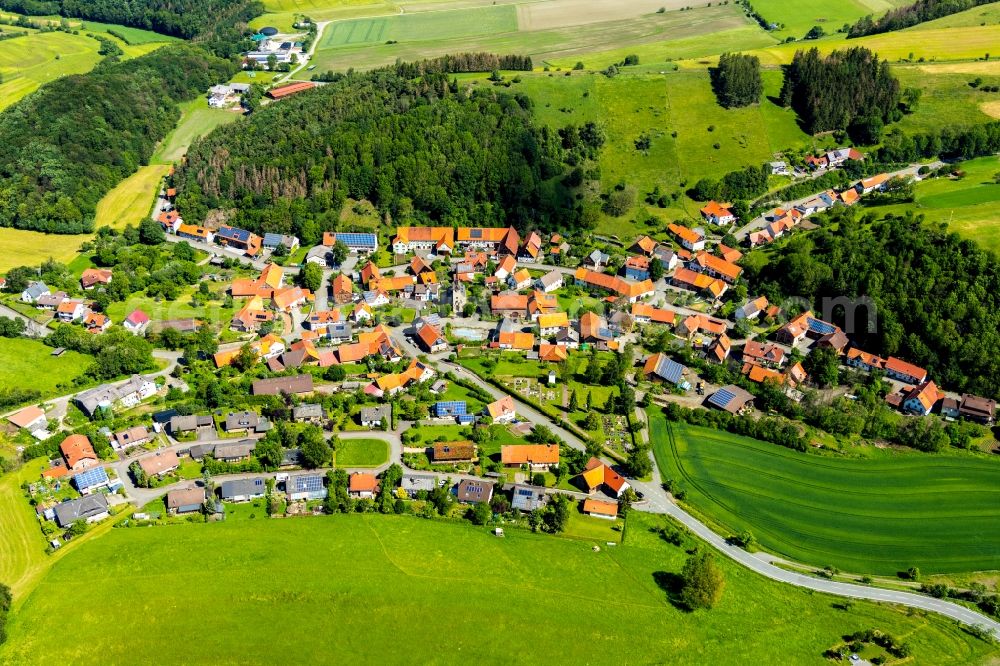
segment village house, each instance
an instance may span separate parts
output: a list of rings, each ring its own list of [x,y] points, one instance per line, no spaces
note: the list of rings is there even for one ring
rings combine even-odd
[[[554,313],[540,315],[537,320],[540,335],[546,338],[557,334],[559,330],[569,326],[569,320],[566,312],[558,312]]]
[[[549,497],[544,488],[520,484],[514,484],[511,488],[511,508],[528,513],[538,509],[542,509],[547,505]]]
[[[261,395],[280,395],[284,394],[291,395],[309,393],[313,391],[313,378],[311,374],[305,374],[286,377],[278,377],[270,379],[263,379],[254,381],[251,390],[251,394],[256,396]]]
[[[857,183],[855,187],[859,194],[864,195],[869,194],[874,191],[884,189],[886,183],[890,180],[890,176],[884,172],[868,178],[864,178]]]
[[[678,267],[671,278],[671,283],[677,286],[699,292],[711,297],[713,299],[720,299],[725,293],[728,288],[727,283],[720,279],[683,267]]]
[[[518,468],[525,466],[534,471],[543,470],[559,465],[559,448],[557,444],[537,445],[506,445],[501,447],[501,461],[504,466],[510,468]]]
[[[493,486],[490,482],[468,479],[462,479],[458,485],[456,491],[456,497],[459,502],[465,504],[488,503],[491,501],[493,494]]]
[[[387,424],[391,424],[391,404],[386,404],[373,407],[363,407],[360,412],[359,416],[361,425],[365,427],[372,428],[382,427],[383,423]]]
[[[520,245],[520,236],[514,227],[502,228],[478,228],[460,227],[457,231],[457,246],[463,250],[474,249],[497,255],[509,254],[516,256]]]
[[[453,227],[397,227],[396,234],[391,243],[393,252],[398,255],[402,255],[412,252],[420,251],[431,252],[435,254],[451,254],[455,247],[455,236]]]
[[[254,477],[250,478],[227,480],[222,483],[220,489],[220,496],[223,501],[238,503],[239,502],[246,502],[261,498],[266,495],[266,482],[264,477]]]
[[[512,397],[508,396],[504,396],[498,400],[489,404],[485,411],[488,416],[490,416],[494,423],[509,423],[514,421],[517,415],[514,401]]]
[[[764,296],[760,296],[749,301],[735,311],[735,318],[738,320],[753,320],[758,318],[762,312],[765,312],[768,306],[768,299]]]
[[[603,463],[597,457],[591,457],[580,475],[581,480],[588,493],[592,493],[599,489],[616,498],[620,497],[630,486],[627,480],[609,466]]]
[[[749,340],[746,343],[742,352],[742,358],[744,362],[766,367],[778,368],[785,363],[785,353],[783,348],[773,343],[765,343]]]
[[[215,242],[222,246],[239,250],[248,256],[252,257],[257,255],[261,248],[262,242],[262,238],[248,231],[242,229],[226,226],[222,226],[215,233]]]
[[[992,399],[976,396],[969,394],[963,394],[961,400],[958,410],[958,413],[961,418],[979,423],[985,425],[993,425],[996,412],[996,401]]]
[[[687,373],[687,368],[681,364],[674,361],[661,352],[659,353],[650,355],[643,364],[643,373],[644,377],[651,380],[658,379],[668,384],[686,389],[689,385],[685,377]]]
[[[150,441],[151,437],[147,428],[143,426],[133,426],[133,427],[114,433],[111,443],[113,448],[118,451],[122,451],[132,447],[143,445]]]
[[[638,255],[634,255],[627,258],[624,265],[625,277],[629,279],[641,281],[650,278],[650,259],[644,256]]]
[[[351,254],[366,254],[375,252],[378,248],[378,243],[377,234],[370,232],[325,232],[323,238],[323,246],[332,247],[339,242],[346,246],[348,250]]]
[[[97,465],[99,460],[95,451],[90,441],[85,435],[79,434],[73,434],[65,438],[60,445],[60,451],[65,461],[67,468],[72,471],[79,471]]]
[[[582,512],[587,515],[593,517],[611,520],[616,520],[618,513],[618,503],[592,499],[588,498],[583,501]]]
[[[897,358],[890,356],[886,361],[884,367],[885,373],[889,378],[894,379],[911,384],[923,384],[927,379],[927,371],[920,367]]]
[[[588,256],[584,258],[583,265],[598,271],[606,267],[610,261],[610,255],[595,248]]]
[[[775,337],[778,342],[790,345],[797,344],[807,337],[816,340],[840,331],[839,327],[831,323],[816,318],[811,311],[807,311],[787,323],[776,332]]]
[[[742,272],[742,268],[723,259],[710,254],[704,251],[700,251],[695,257],[695,261],[689,264],[691,269],[723,280],[730,284],[734,283],[738,279]]]
[[[98,411],[115,408],[128,409],[137,405],[143,400],[155,394],[157,389],[154,380],[150,377],[145,377],[138,375],[133,375],[130,379],[118,384],[105,384],[77,394],[73,400],[85,415],[92,419]]]
[[[54,517],[57,524],[62,528],[68,528],[78,520],[84,520],[89,524],[105,519],[111,514],[107,500],[103,494],[98,493],[63,502],[54,506]]]
[[[82,301],[76,300],[63,300],[56,308],[56,316],[60,321],[70,323],[82,320],[86,315],[88,311],[87,307]]]
[[[236,463],[249,460],[253,454],[256,448],[256,442],[253,440],[243,440],[233,443],[222,443],[216,444],[213,453],[213,457],[220,462],[231,463]]]
[[[323,405],[316,403],[304,403],[294,407],[292,411],[292,419],[297,422],[320,423],[324,417]]]
[[[123,327],[127,330],[135,335],[140,335],[144,333],[150,321],[149,317],[144,311],[137,309],[130,313],[123,322]]]
[[[525,240],[517,256],[518,261],[524,263],[534,263],[539,260],[541,253],[542,241],[540,235],[536,232],[531,232]]]
[[[676,318],[676,312],[666,309],[656,308],[648,304],[642,303],[634,303],[631,307],[631,315],[634,321],[638,323],[645,324],[654,323],[658,324],[673,325]]]
[[[93,312],[88,312],[84,318],[82,325],[90,334],[100,334],[104,332],[110,327],[112,323],[110,319],[107,315]]]
[[[138,463],[140,468],[147,477],[160,477],[178,469],[180,463],[177,454],[172,450],[166,450],[157,452],[152,455],[139,459]]]
[[[692,252],[702,251],[705,247],[705,237],[704,232],[701,228],[692,229],[672,222],[668,227],[669,231],[676,236],[682,247]]]
[[[447,350],[449,346],[447,341],[437,327],[425,322],[416,332],[415,339],[419,346],[427,353],[436,353]]]
[[[82,290],[90,290],[98,286],[103,286],[111,283],[113,276],[111,270],[94,268],[88,268],[82,272],[80,280]]]
[[[50,289],[43,282],[37,281],[29,282],[26,288],[21,292],[20,299],[23,303],[36,304],[40,297],[51,294]]]
[[[73,484],[81,494],[85,496],[97,491],[110,487],[112,482],[108,475],[106,470],[102,467],[98,466],[87,469],[73,476],[71,480]],[[122,485],[115,479],[115,488]]]
[[[538,349],[538,358],[539,362],[558,363],[565,362],[568,358],[568,349],[565,345],[559,344],[554,344],[540,343]]]
[[[200,512],[204,505],[206,497],[205,489],[196,486],[191,486],[187,488],[171,490],[167,493],[166,502],[168,513],[174,515],[194,513]]]
[[[737,220],[731,209],[731,204],[725,203],[720,203],[713,200],[707,203],[700,211],[702,216],[708,223],[716,225],[725,225],[732,224]],[[687,248],[693,251],[695,248]]]
[[[349,482],[349,494],[354,497],[359,498],[372,498],[377,494],[379,485],[378,480],[373,474],[365,473],[355,473],[350,475]]]
[[[324,475],[317,473],[290,475],[285,482],[286,491],[289,501],[307,501],[320,500],[327,497],[328,491],[324,484]]]
[[[433,444],[431,460],[435,463],[463,463],[472,462],[476,457],[476,447],[474,443],[467,440],[462,441],[446,442],[437,442]]]
[[[932,381],[927,381],[911,388],[905,392],[902,402],[902,408],[905,412],[921,416],[925,416],[929,415],[941,396],[934,382]]]
[[[349,277],[342,273],[338,273],[331,281],[331,291],[334,302],[338,304],[346,304],[353,302],[353,283]]]
[[[422,492],[429,493],[437,487],[437,477],[432,475],[407,473],[403,476],[400,483],[400,488],[406,493],[409,498],[414,499]]]
[[[550,293],[563,287],[563,276],[561,272],[557,271],[553,271],[542,276],[535,281],[539,289],[545,293]]]

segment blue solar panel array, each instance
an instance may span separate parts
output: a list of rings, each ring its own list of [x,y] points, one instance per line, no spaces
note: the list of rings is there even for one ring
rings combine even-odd
[[[657,373],[665,380],[674,383],[678,383],[682,380],[682,376],[685,369],[684,366],[670,359],[663,359],[657,368]]]
[[[718,391],[710,397],[708,401],[709,403],[718,407],[724,409],[735,396],[733,392],[724,388]]]
[[[104,467],[97,467],[85,471],[78,474],[73,477],[73,481],[79,491],[83,491],[87,489],[107,484],[109,479]]]
[[[811,317],[807,317],[807,323],[810,330],[819,335],[825,335],[833,333],[837,328],[833,325],[828,323]]]
[[[470,238],[474,239],[478,239],[482,238],[482,229],[476,228],[470,230]]]
[[[322,476],[312,475],[307,476],[300,476],[292,477],[293,492],[309,492],[322,490],[324,486]]]
[[[375,249],[377,248],[377,238],[376,234],[370,233],[360,233],[348,232],[346,233],[339,233],[335,234],[335,240],[340,241],[349,247],[357,247]]]
[[[460,425],[466,425],[474,423],[477,418],[473,415],[464,414],[466,415],[458,415],[457,420]]]
[[[241,242],[245,242],[249,241],[251,234],[250,232],[242,229],[227,227],[223,227],[217,232],[217,236],[222,237],[223,239],[240,241]]]
[[[467,414],[467,405],[466,401],[444,401],[438,402],[434,405],[435,415],[439,417],[458,416]]]

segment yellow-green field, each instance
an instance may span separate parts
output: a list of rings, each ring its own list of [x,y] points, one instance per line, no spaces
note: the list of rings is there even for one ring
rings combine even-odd
[[[136,225],[149,214],[162,179],[169,170],[169,166],[157,164],[142,167],[134,174],[120,183],[99,202],[96,210],[95,227],[108,226],[119,229],[129,224]]]
[[[59,32],[34,34],[9,40],[0,41],[0,73],[4,82],[0,85],[0,110],[9,106],[35,90],[42,85],[62,76],[87,72],[102,58],[98,54],[99,42],[83,35],[75,35]]]
[[[238,112],[230,110],[210,108],[204,96],[180,105],[182,116],[177,126],[161,143],[152,160],[157,163],[168,164],[178,161],[182,158],[193,141],[198,138],[207,134],[216,127],[236,121],[243,116]]]
[[[767,21],[783,26],[772,33],[783,39],[790,36],[801,39],[814,26],[820,26],[828,33],[833,33],[846,23],[852,23],[866,15],[879,16],[895,6],[910,4],[910,0],[752,0],[753,8]]]
[[[70,263],[78,253],[80,244],[92,239],[94,235],[57,235],[7,228],[0,228],[0,274],[16,266],[29,265],[36,265],[45,260],[50,258],[63,263]]]

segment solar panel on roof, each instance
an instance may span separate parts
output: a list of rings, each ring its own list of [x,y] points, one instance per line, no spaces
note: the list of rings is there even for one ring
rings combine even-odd
[[[470,237],[476,239],[483,237],[482,236],[482,230],[477,228],[478,229],[471,229],[470,232]]]
[[[807,319],[807,324],[810,330],[820,335],[824,335],[832,333],[836,330],[835,326],[826,322],[811,317]]]
[[[728,389],[721,389],[710,397],[709,402],[714,405],[724,408],[736,395]]]
[[[76,474],[73,479],[78,489],[82,490],[88,488],[106,483],[108,479],[107,473],[103,467],[98,467]]]

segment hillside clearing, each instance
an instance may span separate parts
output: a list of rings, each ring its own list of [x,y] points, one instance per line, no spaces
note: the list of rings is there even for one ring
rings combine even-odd
[[[170,164],[181,160],[193,141],[207,134],[217,127],[237,121],[242,117],[241,113],[233,110],[210,108],[203,97],[180,104],[181,117],[173,131],[162,141],[151,161],[163,164]]]
[[[148,216],[151,210],[162,180],[169,170],[167,165],[149,165],[140,168],[136,173],[124,180],[104,196],[97,206],[95,220],[95,229],[105,225],[119,230],[128,224],[137,225]]]
[[[68,350],[58,357],[52,356],[52,348],[37,340],[26,338],[4,339],[0,344],[0,386],[25,389],[37,389],[45,397],[73,392],[77,390],[72,381],[84,373],[94,360],[91,356]]]
[[[92,239],[94,235],[56,235],[33,231],[8,228],[0,228],[0,272],[4,272],[14,267],[25,265],[36,265],[50,258],[63,263],[70,263],[77,255],[81,244]]]

